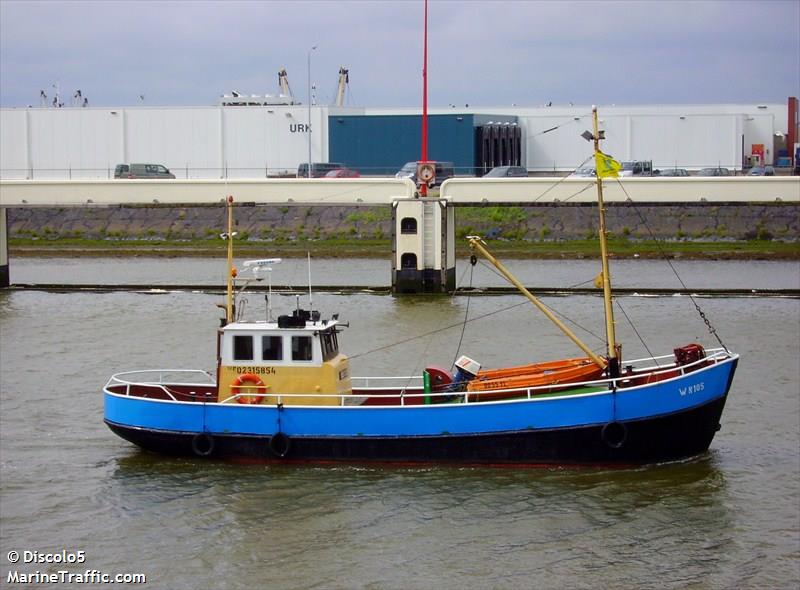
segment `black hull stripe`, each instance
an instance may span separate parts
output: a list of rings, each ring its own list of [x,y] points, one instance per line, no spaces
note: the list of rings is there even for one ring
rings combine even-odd
[[[209,440],[196,440],[197,436],[208,437],[206,433],[156,431],[127,426],[107,421],[109,428],[121,437],[147,450],[172,455],[198,455],[232,459],[245,458],[272,461],[422,462],[485,464],[636,464],[677,460],[697,455],[707,450],[718,428],[726,397],[722,397],[709,403],[683,412],[642,420],[625,422],[610,428],[600,425],[583,427],[484,434],[401,437],[313,437],[291,436],[270,441],[272,437],[240,435],[213,435],[212,451],[205,453],[209,446]]]

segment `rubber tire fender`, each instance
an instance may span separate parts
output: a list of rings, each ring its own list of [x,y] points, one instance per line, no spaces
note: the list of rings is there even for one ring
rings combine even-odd
[[[619,449],[624,445],[627,439],[628,433],[626,425],[623,422],[613,421],[604,425],[601,431],[601,438],[607,446],[613,449]]]
[[[206,432],[194,434],[191,443],[192,450],[198,457],[206,457],[212,454],[215,448],[215,442],[213,436]]]
[[[285,433],[278,431],[270,437],[268,444],[268,448],[271,453],[277,457],[284,458],[289,453],[291,446],[291,440]]]

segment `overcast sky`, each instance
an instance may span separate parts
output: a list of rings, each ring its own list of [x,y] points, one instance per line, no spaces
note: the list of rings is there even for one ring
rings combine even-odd
[[[277,93],[277,71],[285,66],[295,99],[307,102],[307,57],[312,45],[312,81],[316,84],[319,103],[333,102],[339,65],[350,68],[349,106],[420,106],[421,100],[423,0],[363,1],[134,1],[0,0],[0,106],[39,106],[41,89],[52,99],[57,82],[66,105],[78,88],[91,106],[160,105],[210,105],[233,89],[250,94]],[[430,106],[469,105],[611,104],[785,102],[787,96],[800,94],[800,0],[756,1],[574,1],[429,0],[429,102]]]

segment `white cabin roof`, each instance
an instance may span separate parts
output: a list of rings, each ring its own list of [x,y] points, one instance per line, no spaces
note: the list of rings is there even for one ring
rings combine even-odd
[[[233,322],[226,325],[221,329],[224,331],[235,331],[240,332],[255,331],[259,332],[272,331],[278,332],[297,331],[325,330],[333,327],[339,324],[339,320],[330,320],[306,321],[304,327],[280,327],[277,321],[265,322],[267,321],[260,321]]]

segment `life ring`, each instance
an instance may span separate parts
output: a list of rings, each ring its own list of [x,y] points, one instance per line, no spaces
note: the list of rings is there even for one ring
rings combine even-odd
[[[215,446],[215,442],[213,438],[210,434],[203,432],[204,433],[199,433],[193,436],[191,443],[192,450],[197,456],[204,457],[211,455],[213,453]]]
[[[245,373],[236,377],[231,385],[231,392],[233,396],[236,396],[237,403],[251,405],[260,404],[264,398],[257,395],[239,395],[242,387],[248,387],[244,384],[248,384],[263,388],[264,384],[263,381],[258,376],[251,373]],[[260,391],[257,393],[264,393]]]
[[[289,452],[291,445],[291,439],[284,433],[279,431],[269,438],[268,447],[271,453],[280,458],[285,457]]]
[[[435,167],[433,164],[425,162],[426,163],[419,163],[417,173],[420,180],[427,184],[431,182],[435,179]]]
[[[627,439],[627,428],[624,423],[613,421],[604,425],[601,431],[601,438],[607,446],[613,449],[621,448],[625,443]]]

